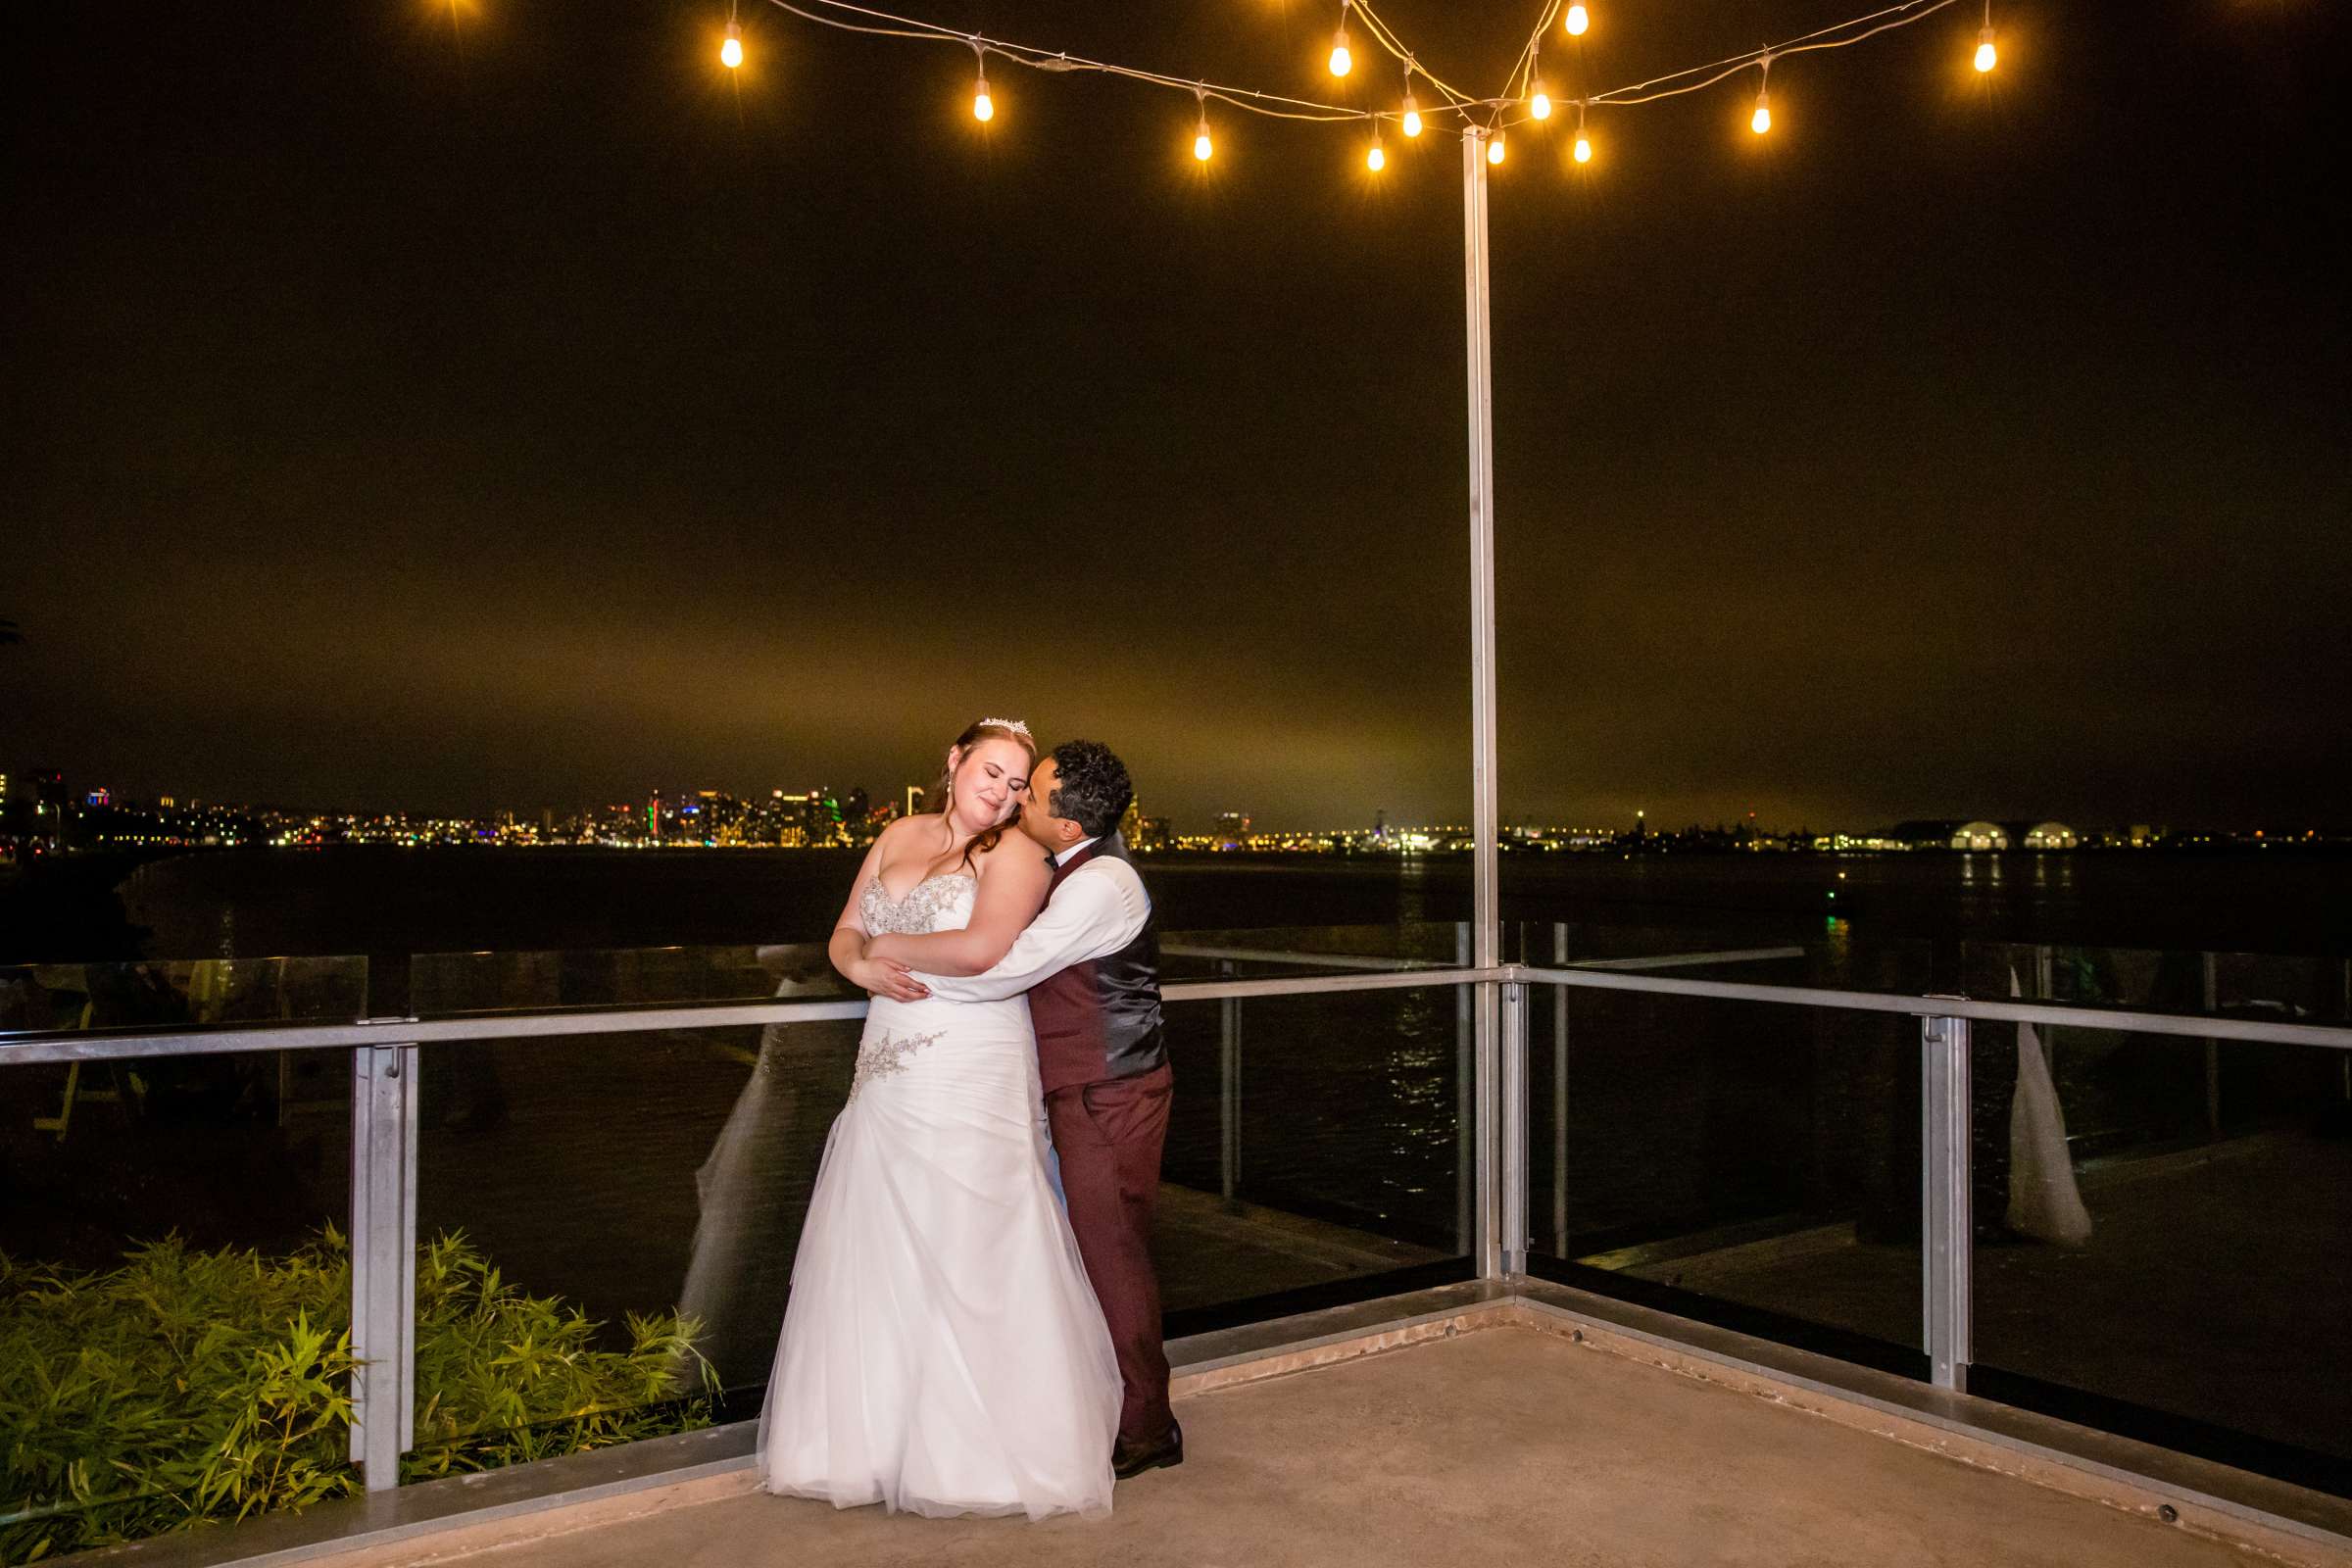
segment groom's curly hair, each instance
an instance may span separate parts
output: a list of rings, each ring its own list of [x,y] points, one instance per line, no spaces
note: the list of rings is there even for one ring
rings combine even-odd
[[[1118,826],[1134,794],[1129,773],[1118,758],[1100,742],[1073,740],[1056,745],[1052,754],[1058,775],[1047,805],[1052,815],[1075,821],[1090,838],[1103,836]]]

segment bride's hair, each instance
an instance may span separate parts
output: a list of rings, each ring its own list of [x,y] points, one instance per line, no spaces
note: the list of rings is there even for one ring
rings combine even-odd
[[[985,739],[1002,739],[1014,742],[1027,751],[1033,763],[1036,756],[1035,744],[1026,728],[985,719],[968,726],[952,744],[951,753],[961,752],[968,757],[970,749]],[[974,855],[987,853],[1001,841],[1004,825],[1001,823],[984,830],[966,844],[961,862],[968,869]],[[953,808],[953,768],[944,765],[930,796],[933,808],[945,816]]]

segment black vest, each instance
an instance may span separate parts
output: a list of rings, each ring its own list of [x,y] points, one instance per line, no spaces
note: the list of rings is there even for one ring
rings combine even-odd
[[[1157,981],[1159,960],[1155,912],[1127,946],[1102,957],[1072,965],[1040,982],[1028,994],[1037,1038],[1043,1092],[1050,1093],[1074,1085],[1133,1077],[1159,1067],[1166,1059],[1160,996]],[[1114,832],[1102,837],[1055,869],[1052,888],[1096,857],[1129,860],[1122,839]]]

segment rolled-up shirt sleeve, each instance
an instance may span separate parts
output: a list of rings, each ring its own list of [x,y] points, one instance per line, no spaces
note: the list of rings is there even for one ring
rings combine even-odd
[[[1016,940],[1004,958],[987,971],[971,977],[920,976],[933,996],[957,1001],[995,1001],[1020,995],[1061,969],[1116,952],[1136,939],[1149,918],[1150,902],[1134,869],[1117,860],[1098,859],[1070,874],[1053,894],[1046,907]]]

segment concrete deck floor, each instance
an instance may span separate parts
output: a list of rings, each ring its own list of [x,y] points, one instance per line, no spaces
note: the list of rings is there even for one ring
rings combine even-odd
[[[920,1563],[1045,1568],[1060,1564],[1382,1565],[1485,1558],[1556,1564],[1925,1564],[2151,1568],[2251,1564],[2264,1558],[2156,1520],[1982,1469],[1799,1410],[1549,1335],[1501,1326],[1180,1399],[1190,1457],[1184,1466],[1122,1484],[1109,1520],[935,1521],[740,1492],[574,1533],[514,1542],[465,1558],[485,1568],[825,1564],[830,1568]],[[421,1541],[410,1561],[453,1559]]]

